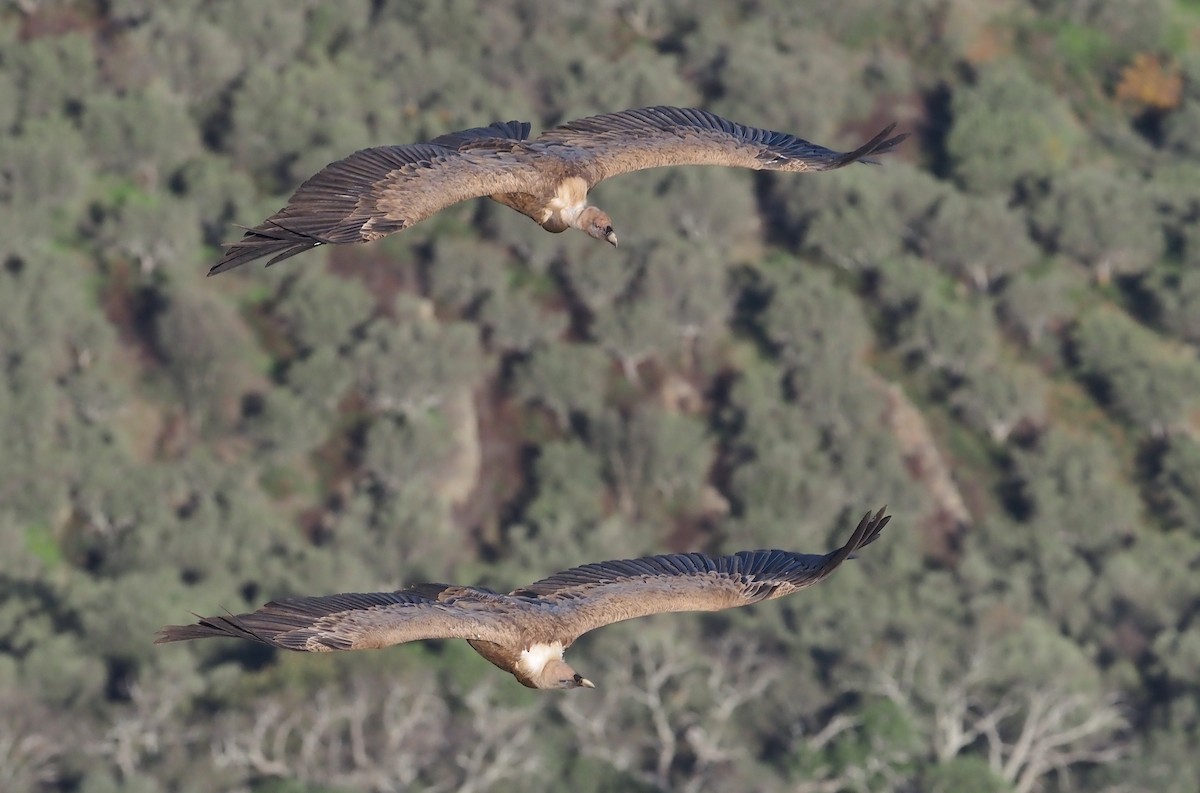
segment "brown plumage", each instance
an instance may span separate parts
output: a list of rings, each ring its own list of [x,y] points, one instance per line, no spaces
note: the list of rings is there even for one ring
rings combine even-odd
[[[271,257],[267,266],[319,245],[368,242],[401,231],[460,201],[487,196],[518,211],[553,233],[575,228],[616,246],[617,238],[608,214],[586,202],[587,193],[605,178],[643,169],[676,165],[713,165],[784,171],[819,171],[839,168],[893,150],[908,134],[889,137],[894,123],[853,152],[837,152],[784,133],[740,125],[701,109],[652,106],[571,121],[528,141],[530,124],[513,120],[447,134],[424,143],[363,149],[325,167],[299,187],[286,206],[227,247],[223,257],[209,272],[210,276],[262,257]]]
[[[853,553],[874,541],[891,518],[882,510],[864,515],[845,546],[824,555],[775,550],[746,551],[716,558],[694,552],[594,563],[563,571],[505,595],[477,587],[440,584],[423,584],[388,593],[354,593],[273,601],[252,613],[201,618],[193,625],[163,627],[156,636],[156,643],[212,637],[234,637],[254,640],[285,649],[315,652],[380,648],[415,640],[465,638],[477,652],[529,688],[558,689],[594,686],[563,661],[563,652],[582,634],[611,623],[657,613],[724,610],[782,597],[822,581]]]

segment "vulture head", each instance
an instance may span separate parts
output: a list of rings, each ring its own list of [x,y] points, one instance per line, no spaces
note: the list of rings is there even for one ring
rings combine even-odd
[[[580,675],[568,664],[562,658],[563,649],[561,643],[555,642],[548,644],[534,644],[521,653],[514,672],[518,680],[528,687],[538,689],[552,689],[595,688],[594,684]]]
[[[587,206],[580,215],[577,222],[577,227],[584,231],[591,237],[608,242],[616,248],[618,239],[613,227],[612,221],[608,214],[594,206]]]
[[[588,688],[595,688],[593,683],[580,675],[568,664],[564,661],[552,661],[543,668],[540,678],[536,679],[539,688],[568,689],[583,687]]]

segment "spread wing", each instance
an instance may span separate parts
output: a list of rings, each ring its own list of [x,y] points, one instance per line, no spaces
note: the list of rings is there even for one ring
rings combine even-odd
[[[446,134],[430,142],[363,149],[328,165],[301,185],[291,197],[286,206],[246,233],[238,242],[228,244],[221,260],[209,272],[210,276],[269,255],[268,266],[319,245],[367,242],[401,231],[458,202],[495,193],[526,191],[539,184],[539,171],[521,146],[529,131],[529,123],[513,121]]]
[[[210,637],[229,637],[249,639],[290,650],[318,652],[380,648],[421,639],[460,638],[502,642],[509,635],[511,599],[484,589],[436,584],[427,584],[399,591],[384,593],[351,593],[317,597],[292,598],[270,602],[253,613],[200,618],[196,624],[161,628],[154,643],[162,643]]]
[[[743,551],[729,556],[713,557],[697,553],[665,555],[590,564],[563,571],[510,594],[537,599],[540,605],[554,613],[570,631],[570,641],[588,631],[615,622],[658,613],[688,611],[714,611],[743,606],[787,595],[822,581],[856,551],[874,541],[891,518],[883,510],[865,514],[845,546],[826,554],[807,554],[776,550]]]
[[[869,141],[851,152],[838,152],[785,133],[745,126],[700,109],[661,106],[623,111],[576,120],[545,132],[534,141],[534,145],[551,144],[565,145],[579,150],[570,158],[590,173],[590,187],[606,178],[637,170],[674,165],[714,165],[786,171],[828,170],[842,167],[855,161],[872,162],[870,156],[889,152],[909,135],[903,134],[888,138],[895,125],[890,125]]]

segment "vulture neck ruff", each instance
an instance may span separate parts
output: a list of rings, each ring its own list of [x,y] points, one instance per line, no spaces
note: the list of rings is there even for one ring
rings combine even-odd
[[[518,675],[531,679],[539,677],[548,662],[563,660],[564,648],[562,642],[554,642],[550,643],[532,643],[529,648],[522,650],[518,658],[516,671]]]
[[[563,179],[556,188],[554,196],[546,203],[541,224],[549,229],[564,230],[571,227],[578,228],[577,222],[580,215],[586,207],[588,184],[583,178],[573,176]]]

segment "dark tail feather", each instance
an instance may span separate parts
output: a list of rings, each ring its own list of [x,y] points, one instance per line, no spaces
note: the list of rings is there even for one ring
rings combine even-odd
[[[227,243],[225,253],[221,260],[209,270],[208,277],[237,267],[260,258],[271,256],[266,266],[270,266],[288,258],[326,243],[326,241],[313,236],[290,230],[269,219],[259,228],[248,228],[242,239],[234,243]]]
[[[836,169],[855,162],[876,165],[880,163],[871,156],[887,153],[909,137],[909,133],[903,133],[890,138],[886,138],[894,129],[897,124],[893,123],[885,128],[870,140],[855,150],[840,155],[830,162],[825,169]]]

